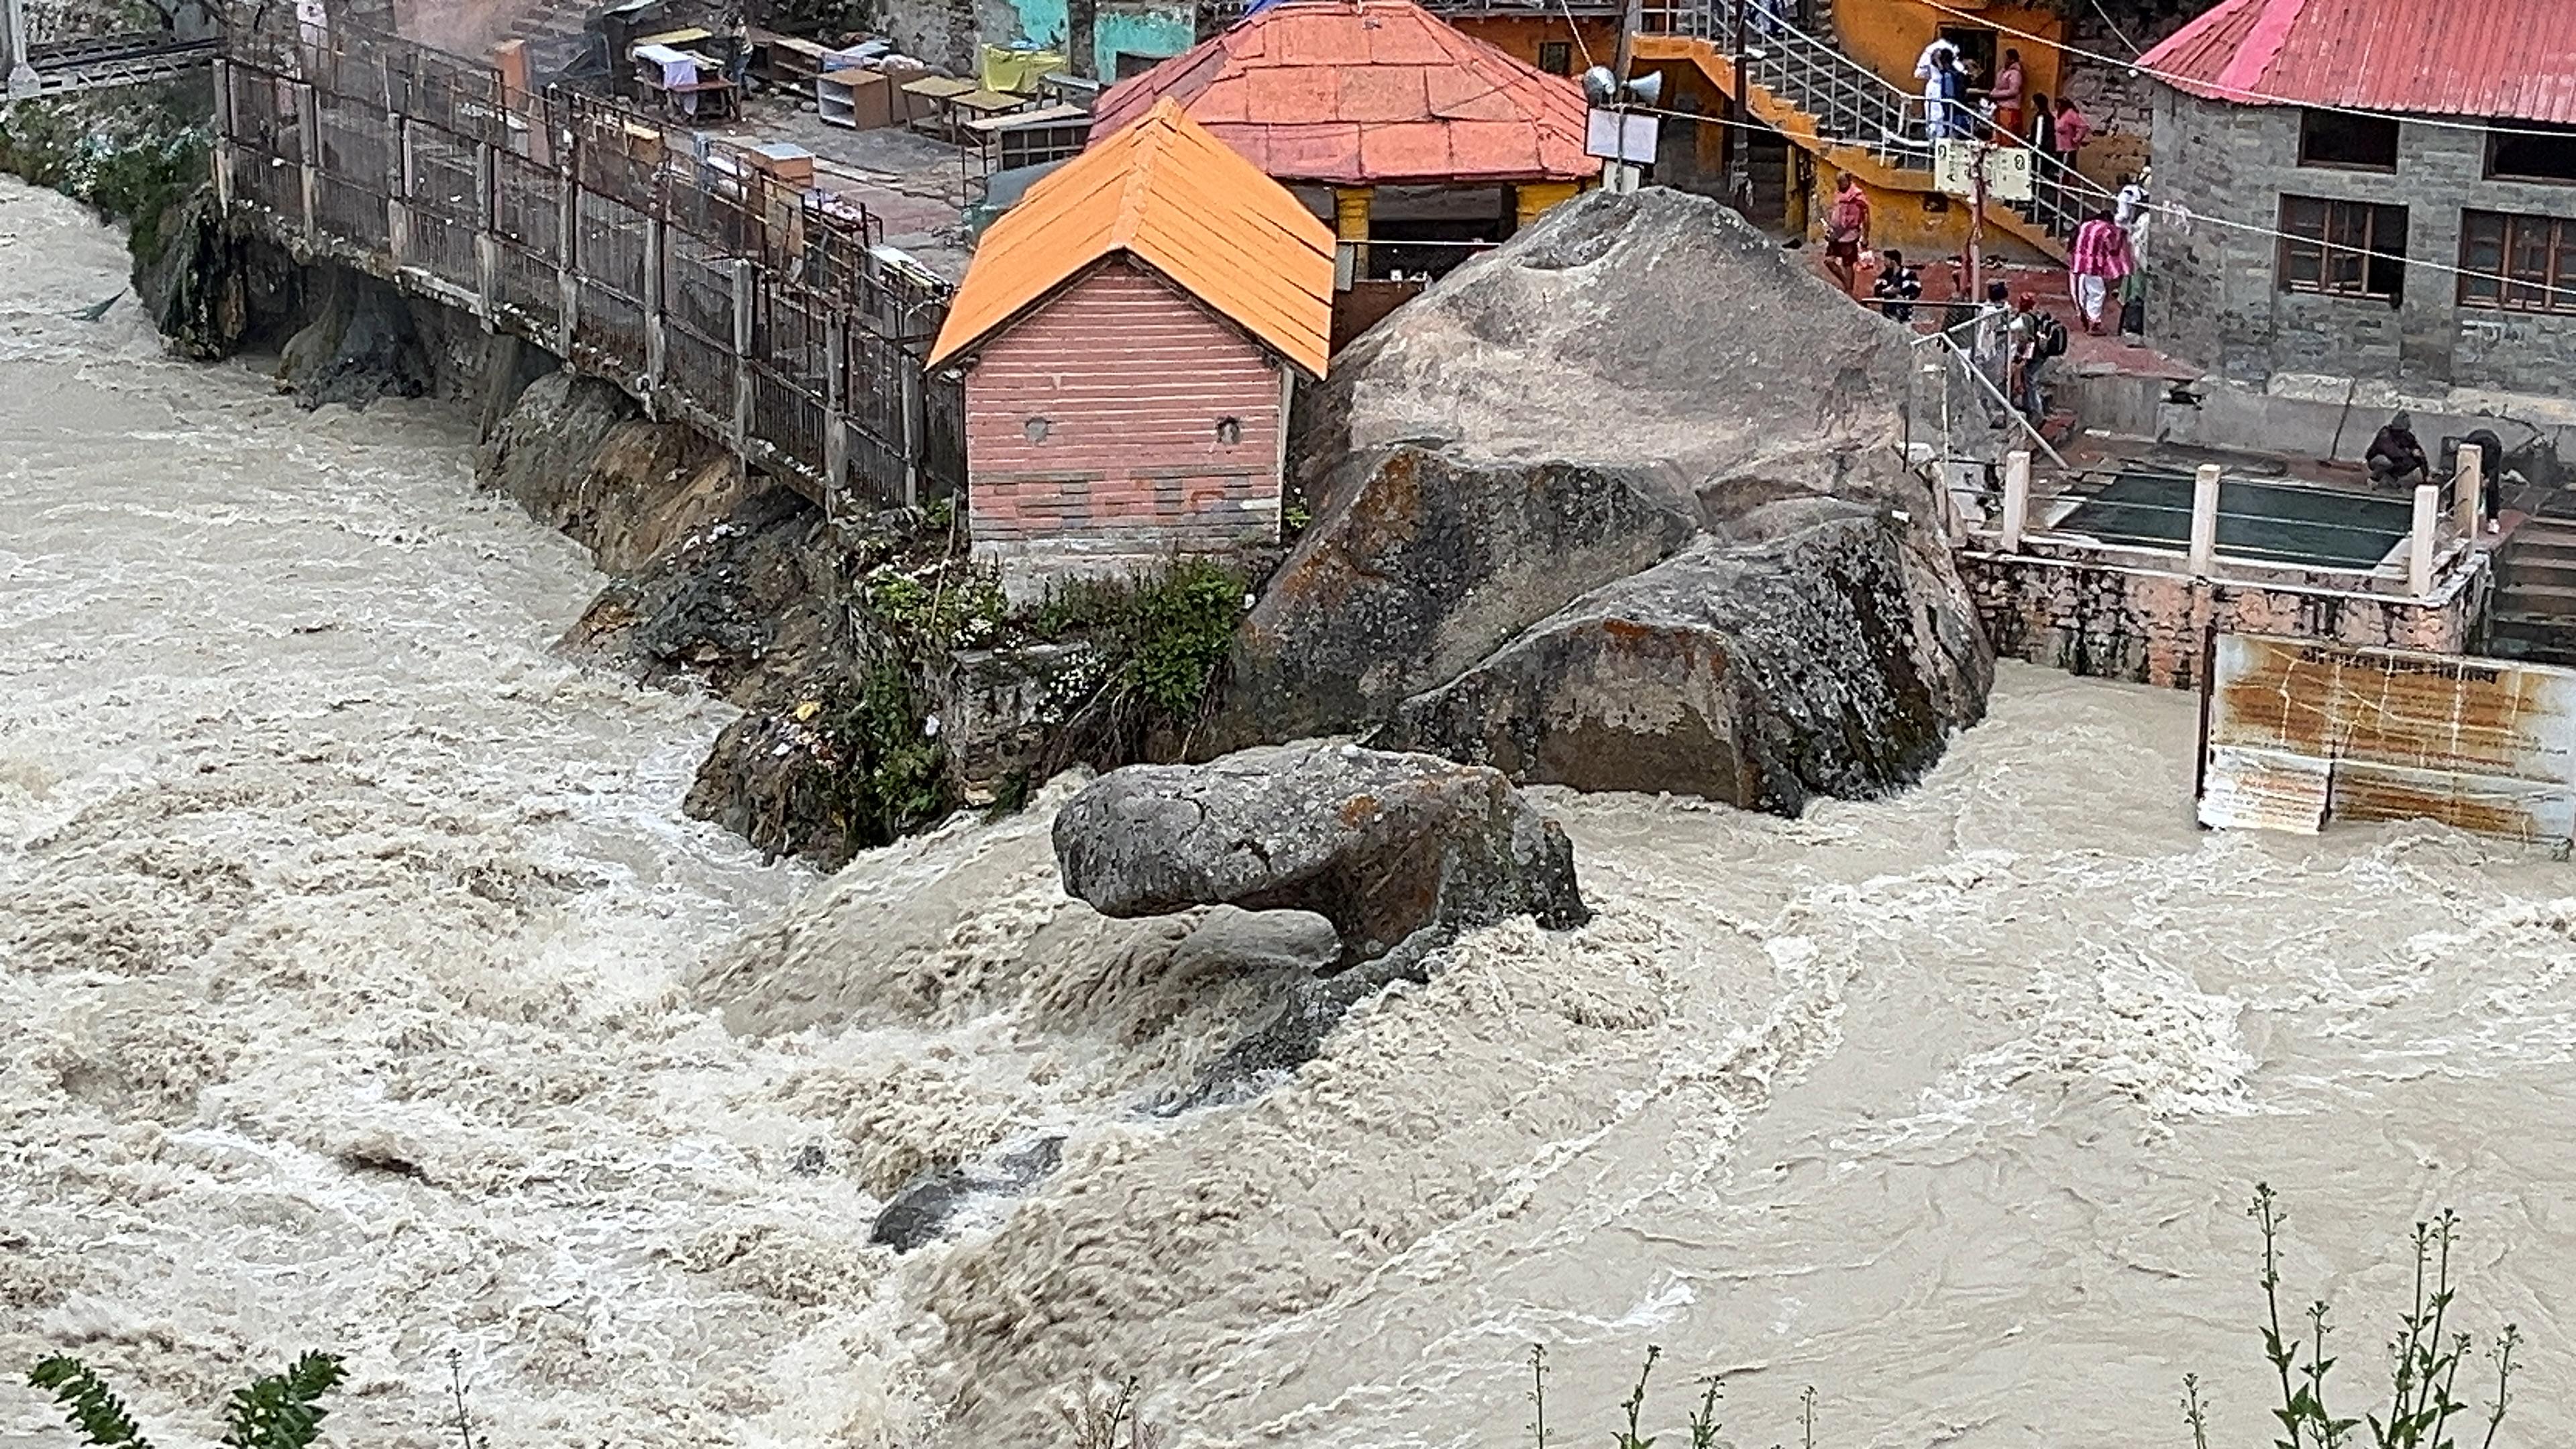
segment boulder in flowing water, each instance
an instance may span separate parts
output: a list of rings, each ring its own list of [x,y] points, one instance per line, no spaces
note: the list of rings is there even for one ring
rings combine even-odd
[[[1455,931],[1527,914],[1549,928],[1572,928],[1590,918],[1578,891],[1570,840],[1496,770],[1417,754],[1378,751],[1330,741],[1245,750],[1201,765],[1129,766],[1098,779],[1066,805],[1054,824],[1053,839],[1066,890],[1109,916],[1143,916],[1209,905],[1312,911],[1331,922],[1341,937],[1345,964],[1371,960],[1426,927]]]

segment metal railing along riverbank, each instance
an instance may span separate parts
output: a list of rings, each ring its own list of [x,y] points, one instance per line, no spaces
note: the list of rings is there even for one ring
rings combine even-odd
[[[881,248],[877,220],[856,203],[769,176],[752,153],[714,138],[667,130],[611,103],[558,90],[536,95],[511,87],[499,70],[386,35],[298,24],[283,5],[227,27],[216,64],[218,192],[228,214],[304,255],[345,262],[538,344],[580,369],[617,382],[657,415],[687,422],[833,507],[912,503],[959,489],[964,473],[962,389],[920,365],[950,302],[949,285]]]

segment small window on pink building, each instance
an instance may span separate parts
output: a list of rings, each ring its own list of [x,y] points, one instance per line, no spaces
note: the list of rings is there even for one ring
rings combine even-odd
[[[1031,417],[1024,422],[1024,435],[1030,443],[1040,443],[1046,440],[1050,431],[1050,421],[1043,417]]]
[[[1216,423],[1216,438],[1220,444],[1230,446],[1240,443],[1242,436],[1242,423],[1238,417],[1223,417]]]

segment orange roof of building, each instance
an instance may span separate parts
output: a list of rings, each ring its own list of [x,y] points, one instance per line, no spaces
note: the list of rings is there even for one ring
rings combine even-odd
[[[930,361],[935,366],[982,343],[1104,260],[1124,255],[1160,274],[1313,378],[1323,376],[1328,358],[1334,283],[1334,235],[1300,201],[1167,102],[1110,141],[1096,145],[1040,181],[982,238],[940,333]]]
[[[1095,144],[1121,130],[1161,99],[1175,100],[1198,122],[1274,178],[1342,185],[1413,182],[1575,181],[1599,175],[1600,162],[1584,153],[1589,107],[1576,81],[1546,73],[1461,32],[1407,0],[1279,0],[1186,52],[1114,86],[1099,102],[1091,135]]]

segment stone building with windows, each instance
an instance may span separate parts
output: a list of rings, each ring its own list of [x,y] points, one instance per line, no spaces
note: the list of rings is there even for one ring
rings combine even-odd
[[[2158,214],[2146,245],[2150,338],[2160,347],[2231,379],[2278,393],[2332,394],[2354,379],[2425,398],[2495,393],[2576,396],[2576,84],[2576,10],[2565,0],[2225,0],[2145,55],[2140,66],[2162,79],[2153,138],[2155,200],[2190,215]]]

